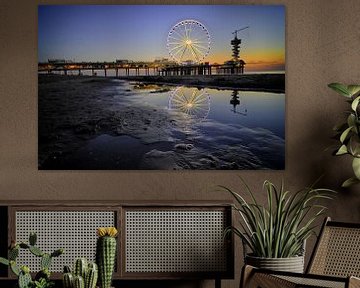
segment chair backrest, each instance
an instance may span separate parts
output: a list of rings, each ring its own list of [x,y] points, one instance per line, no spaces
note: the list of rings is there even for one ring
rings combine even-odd
[[[333,222],[330,218],[326,218],[322,228],[312,256],[311,257],[307,271],[307,273],[322,275],[337,276],[353,276],[360,277],[360,223],[353,223]]]

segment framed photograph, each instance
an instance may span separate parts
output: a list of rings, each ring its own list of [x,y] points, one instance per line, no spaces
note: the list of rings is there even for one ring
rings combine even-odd
[[[285,168],[285,7],[279,5],[48,5],[38,5],[38,167],[42,170],[184,170],[258,170],[267,169],[280,170]]]

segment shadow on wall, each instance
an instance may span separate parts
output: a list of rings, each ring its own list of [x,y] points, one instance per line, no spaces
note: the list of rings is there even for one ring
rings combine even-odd
[[[309,143],[307,147],[309,155],[308,166],[310,170],[306,173],[303,173],[304,183],[309,185],[320,176],[322,177],[316,186],[332,189],[338,192],[334,201],[328,201],[328,211],[325,213],[336,221],[359,222],[360,216],[360,185],[354,185],[348,188],[341,188],[343,181],[353,176],[352,164],[352,160],[349,155],[341,156],[334,156],[333,153],[339,146],[339,142],[338,137],[334,139],[335,133],[332,129],[334,126],[346,120],[346,116],[343,112],[348,108],[345,104],[334,108],[335,111],[324,111],[327,113],[313,113],[314,117],[308,122],[315,123],[320,123],[320,125],[313,125],[308,130],[309,134],[304,134],[304,143]],[[332,94],[329,90],[327,94]],[[341,104],[346,103],[340,101]]]
[[[332,128],[337,124],[345,119],[341,119],[342,111],[346,110],[341,108],[334,111],[324,111],[325,109],[318,112],[314,111],[306,116],[310,119],[307,120],[308,125],[303,125],[309,128],[303,131],[302,138],[301,143],[297,143],[298,147],[292,153],[297,154],[300,149],[303,149],[301,155],[306,155],[307,159],[306,167],[307,171],[302,173],[303,185],[310,185],[319,179],[317,187],[329,188],[339,192],[350,191],[357,187],[355,186],[347,190],[341,188],[341,183],[352,175],[351,162],[350,158],[344,157],[333,156],[333,151],[338,147],[339,141],[333,138],[335,134]],[[334,116],[332,113],[339,113],[339,117]],[[312,114],[314,117],[308,117]],[[302,165],[298,161],[298,165]]]

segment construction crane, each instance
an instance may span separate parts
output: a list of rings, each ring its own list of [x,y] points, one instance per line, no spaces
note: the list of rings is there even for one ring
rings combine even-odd
[[[240,49],[241,39],[238,39],[237,37],[237,33],[244,30],[249,28],[249,26],[245,26],[247,27],[240,28],[231,33],[234,35],[235,35],[233,41],[232,39],[231,44],[233,47],[232,49],[233,53],[232,55],[235,62],[238,63],[239,61],[239,57]]]
[[[237,33],[241,31],[249,28],[249,26],[247,26],[236,30],[233,32],[231,33],[235,35],[235,38],[237,38]]]

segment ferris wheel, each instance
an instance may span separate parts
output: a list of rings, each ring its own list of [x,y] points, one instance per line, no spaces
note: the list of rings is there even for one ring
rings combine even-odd
[[[210,35],[207,29],[203,24],[198,21],[194,20],[183,20],[172,27],[168,34],[167,41],[167,48],[169,53],[173,60],[180,64],[187,63],[201,63],[208,54],[209,53],[211,40],[210,39]]]
[[[205,89],[200,90],[196,88],[191,88],[179,87],[174,90],[171,94],[169,98],[169,109],[179,111],[191,116],[198,120],[202,120],[206,119],[210,111],[210,97],[208,93],[207,93]]]

